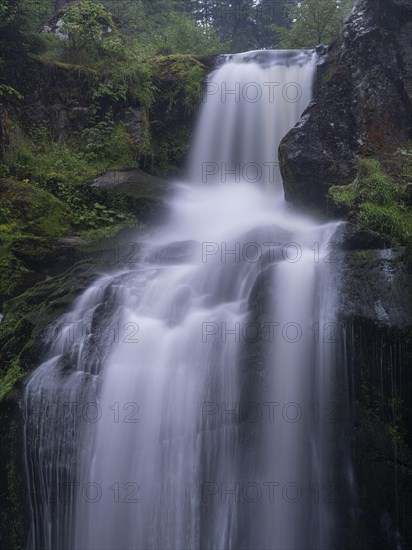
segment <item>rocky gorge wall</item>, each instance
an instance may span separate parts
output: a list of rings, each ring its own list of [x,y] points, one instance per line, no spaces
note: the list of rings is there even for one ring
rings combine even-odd
[[[409,548],[412,542],[412,414],[412,380],[411,369],[412,347],[412,299],[411,295],[412,265],[407,250],[403,249],[342,250],[339,261],[337,286],[339,294],[338,312],[341,335],[341,357],[342,373],[341,388],[348,396],[346,435],[352,458],[354,487],[352,507],[352,517],[348,517],[343,537],[347,542],[347,548]]]
[[[318,80],[314,99],[303,115],[298,125],[290,131],[281,143],[279,153],[286,198],[296,204],[325,207],[328,189],[333,186],[350,184],[355,177],[358,158],[371,156],[379,158],[389,170],[399,168],[399,159],[395,153],[412,138],[412,46],[410,38],[412,34],[412,0],[358,0],[344,27],[342,34],[329,48],[326,55],[321,56],[318,72]]]
[[[198,57],[187,55],[158,56],[141,65],[141,73],[136,76],[137,82],[133,84],[129,75],[122,78],[97,68],[53,60],[41,55],[21,55],[11,64],[5,66],[0,79],[15,87],[21,95],[19,101],[15,98],[2,102],[0,110],[0,162],[2,158],[1,152],[12,146],[35,128],[46,128],[51,138],[59,143],[72,140],[88,127],[92,127],[109,116],[117,122],[121,122],[129,133],[135,147],[140,165],[156,174],[164,174],[181,170],[188,150],[196,111],[202,96],[205,77],[215,61],[214,57]]]

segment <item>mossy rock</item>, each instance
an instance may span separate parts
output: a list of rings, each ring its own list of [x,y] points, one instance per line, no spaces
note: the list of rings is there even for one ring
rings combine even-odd
[[[27,495],[24,485],[24,469],[21,438],[23,423],[19,402],[24,379],[38,366],[48,347],[47,328],[58,317],[70,309],[74,300],[97,276],[98,266],[87,260],[79,263],[62,275],[40,282],[19,296],[8,301],[5,305],[3,321],[0,325],[0,433],[0,459],[2,466],[0,474],[0,547],[12,550],[22,550],[26,547],[29,524],[27,509]]]
[[[44,259],[46,255],[50,253],[53,247],[51,239],[44,239],[46,238],[30,235],[23,235],[14,239],[11,245],[10,249],[16,258],[23,260],[27,264],[39,262]]]
[[[98,268],[91,261],[80,262],[63,274],[40,282],[22,294],[5,302],[4,318],[0,326],[0,364],[4,365],[0,375],[4,377],[10,376],[9,369],[13,367],[13,362],[19,357],[20,375],[26,375],[34,368],[45,349],[46,343],[43,338],[44,331],[51,322],[70,308],[75,297],[83,291],[96,276]]]
[[[152,76],[152,81],[155,88],[154,100],[148,113],[146,128],[140,147],[143,168],[157,175],[166,175],[182,173],[185,159],[189,150],[193,130],[195,115],[200,105],[204,91],[206,75],[210,69],[195,57],[188,55],[168,55],[155,57],[151,62]]]
[[[7,222],[0,225],[0,302],[18,294],[28,287],[39,281],[39,275],[32,272],[31,266],[43,258],[51,249],[51,241],[69,232],[71,221],[71,213],[67,206],[51,194],[28,183],[24,183],[4,179],[0,180],[1,208],[8,213]]]
[[[67,186],[61,200],[49,192],[29,183],[22,183],[11,180],[0,180],[1,204],[3,215],[0,225],[0,304],[18,295],[50,275],[55,275],[73,266],[73,256],[82,256],[84,246],[88,249],[94,243],[96,249],[104,249],[107,241],[120,234],[123,230],[142,227],[141,219],[148,223],[155,212],[161,210],[163,206],[162,199],[166,186],[160,184],[157,180],[146,175],[148,179],[144,187],[144,197],[141,197],[142,189],[131,189],[100,188],[89,183]],[[85,221],[80,223],[76,215],[76,204],[81,204],[81,213],[85,213]],[[76,201],[73,208],[69,207],[70,200]],[[121,174],[124,172],[112,172],[108,174]],[[100,178],[105,180],[105,174]]]
[[[40,236],[51,237],[57,237],[66,233],[70,227],[70,211],[67,206],[51,194],[44,190],[36,187],[28,183],[23,183],[11,180],[0,180],[1,203],[9,208],[12,217],[9,223],[17,223],[23,229],[29,230],[31,234]]]

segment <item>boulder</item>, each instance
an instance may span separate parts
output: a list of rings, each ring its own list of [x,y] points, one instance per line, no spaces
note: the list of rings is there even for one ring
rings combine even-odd
[[[326,58],[321,54],[314,98],[298,123],[284,138],[279,147],[280,166],[284,184],[286,199],[296,204],[325,208],[327,191],[332,185],[348,185],[355,178],[358,158],[362,156],[373,156],[381,160],[384,165],[390,165],[395,152],[406,143],[412,134],[412,49],[410,39],[412,32],[412,0],[358,0],[344,27],[342,34],[329,48]]]

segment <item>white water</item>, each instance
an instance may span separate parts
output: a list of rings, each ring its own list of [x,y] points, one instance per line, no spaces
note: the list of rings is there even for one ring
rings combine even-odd
[[[169,221],[140,245],[139,264],[99,278],[73,305],[73,309],[49,330],[55,341],[50,347],[48,358],[29,378],[24,395],[26,462],[33,522],[28,548],[53,550],[302,549],[333,548],[335,504],[328,501],[328,484],[333,483],[332,425],[325,421],[328,403],[333,402],[335,345],[324,340],[334,320],[334,292],[329,283],[328,243],[332,240],[337,224],[322,225],[290,211],[284,201],[276,156],[279,141],[298,120],[310,100],[315,61],[312,52],[254,52],[231,57],[211,76],[192,152],[188,183],[176,185]]]

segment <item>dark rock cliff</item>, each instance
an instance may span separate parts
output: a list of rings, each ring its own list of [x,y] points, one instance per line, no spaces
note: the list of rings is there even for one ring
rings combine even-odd
[[[412,266],[410,254],[406,248],[369,250],[359,249],[342,250],[335,270],[338,293],[338,314],[341,339],[340,367],[342,375],[341,386],[348,396],[347,437],[351,451],[354,481],[354,491],[352,497],[352,517],[345,520],[342,538],[345,542],[342,548],[373,548],[386,549],[409,548],[412,543],[412,499],[412,388],[411,369],[412,345],[412,295],[411,290]]]
[[[287,135],[281,143],[279,153],[286,198],[297,204],[309,204],[322,207],[325,203],[327,191],[331,186],[349,184],[356,174],[357,159],[362,156],[373,156],[379,158],[388,168],[394,161],[394,153],[412,137],[412,0],[359,0],[344,26],[341,37],[332,44],[326,57],[319,66],[318,84],[314,99],[303,115],[301,121]]]

